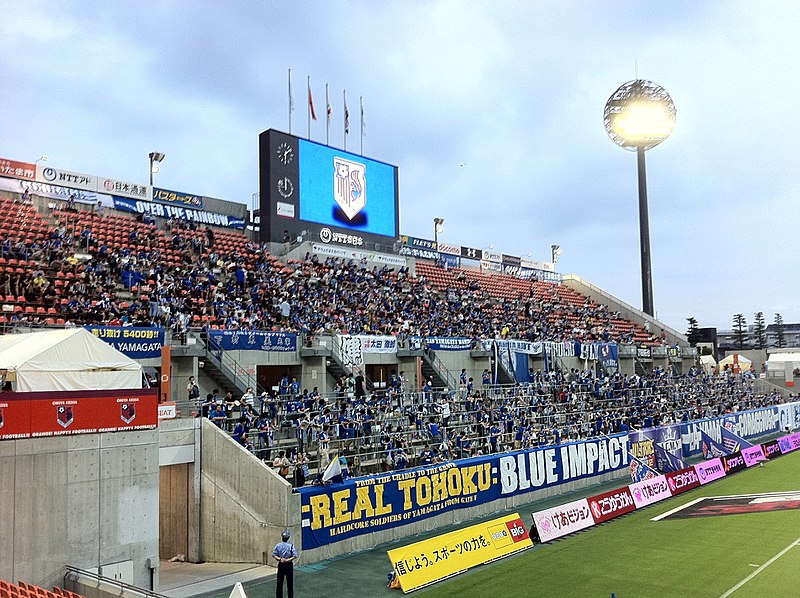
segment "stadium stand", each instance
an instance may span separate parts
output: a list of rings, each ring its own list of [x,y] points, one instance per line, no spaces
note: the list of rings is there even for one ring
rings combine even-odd
[[[11,583],[0,579],[0,598],[85,598],[81,595],[55,586],[52,591],[21,581],[16,584]]]
[[[53,203],[46,215],[17,200],[0,198],[0,294],[3,298],[0,325],[161,325],[180,338],[190,330],[253,329],[299,332],[308,339],[321,334],[393,334],[402,341],[409,336],[460,336],[480,340],[498,338],[535,340],[659,344],[663,340],[608,308],[564,285],[465,268],[449,269],[419,259],[413,276],[407,269],[368,267],[365,263],[313,256],[283,261],[243,234],[185,222],[132,216]],[[428,445],[431,460],[459,458],[487,452],[562,442],[772,403],[780,397],[756,395],[746,375],[710,377],[695,370],[679,378],[662,371],[627,377],[557,369],[533,374],[533,383],[508,387],[443,389],[416,393],[397,384],[356,401],[353,397],[351,376],[341,377],[335,393],[325,398],[312,391],[262,395],[250,411],[211,399],[190,406],[196,413],[211,417],[267,462],[281,449],[291,457],[310,449],[319,455],[319,433],[328,425],[334,450],[350,456],[357,470],[396,468],[398,451],[413,465]]]

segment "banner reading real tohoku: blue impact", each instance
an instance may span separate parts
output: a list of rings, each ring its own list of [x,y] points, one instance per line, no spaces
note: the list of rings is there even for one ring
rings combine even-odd
[[[626,468],[628,464],[627,434],[505,454],[482,456],[439,465],[349,480],[341,484],[300,488],[303,549],[310,549],[374,531],[405,525],[451,510],[465,508]]]

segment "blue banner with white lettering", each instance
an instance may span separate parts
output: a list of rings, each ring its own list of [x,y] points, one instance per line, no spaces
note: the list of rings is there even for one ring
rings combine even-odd
[[[628,467],[627,434],[548,447],[476,457],[438,465],[347,480],[342,483],[300,488],[303,549],[310,549],[375,531],[402,526],[451,510],[464,508],[604,474]]]
[[[422,348],[423,343],[435,351],[467,351],[471,349],[472,341],[470,338],[462,337],[450,337],[430,336],[428,337],[409,337],[409,346],[412,348]]]
[[[208,335],[217,348],[224,350],[254,350],[276,352],[294,352],[297,348],[297,335],[293,333],[255,330],[211,330]]]
[[[102,340],[127,356],[134,359],[159,358],[164,344],[164,329],[160,327],[147,327],[91,326],[86,325],[84,328]]]
[[[168,205],[116,196],[112,196],[113,205],[116,210],[137,214],[149,213],[163,218],[174,218],[185,221],[191,221],[201,224],[213,225],[232,228],[241,229],[245,227],[244,219],[229,215],[188,208],[181,205]]]
[[[747,439],[780,432],[780,420],[779,407],[774,406],[765,408],[728,414],[724,416],[694,421],[681,424],[681,439],[684,458],[702,453],[703,432],[716,443],[722,443],[721,427],[723,426],[742,438]]]

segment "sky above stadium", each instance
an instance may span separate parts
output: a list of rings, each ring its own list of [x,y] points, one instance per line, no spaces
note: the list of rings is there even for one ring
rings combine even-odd
[[[257,135],[268,127],[288,131],[287,70],[292,69],[295,107],[292,133],[306,136],[306,76],[310,74],[318,120],[312,124],[311,138],[325,143],[325,82],[329,83],[332,109],[331,146],[343,146],[342,91],[346,89],[351,121],[348,150],[360,148],[358,98],[363,96],[365,116],[364,155],[399,166],[401,233],[433,239],[433,217],[446,219],[439,240],[549,262],[552,243],[563,248],[556,270],[576,274],[633,306],[641,307],[636,156],[612,144],[603,127],[603,105],[618,86],[637,77],[654,81],[670,91],[678,111],[673,136],[646,154],[656,317],[682,333],[691,315],[702,325],[729,329],[735,312],[751,323],[759,310],[770,323],[778,312],[786,322],[800,322],[800,284],[797,235],[800,212],[797,142],[800,137],[800,83],[795,62],[800,53],[800,4],[785,2],[486,2],[450,1],[170,2],[22,2],[3,0],[0,24],[0,73],[3,79],[1,157],[32,162],[44,153],[53,167],[137,182],[147,181],[149,151],[167,154],[155,181],[160,187],[247,203],[258,189]]]

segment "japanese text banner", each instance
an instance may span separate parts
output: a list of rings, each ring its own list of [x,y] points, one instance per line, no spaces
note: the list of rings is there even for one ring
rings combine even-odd
[[[517,513],[444,534],[403,547],[387,551],[403,592],[406,593],[467,570],[473,567],[534,546],[519,516]]]

